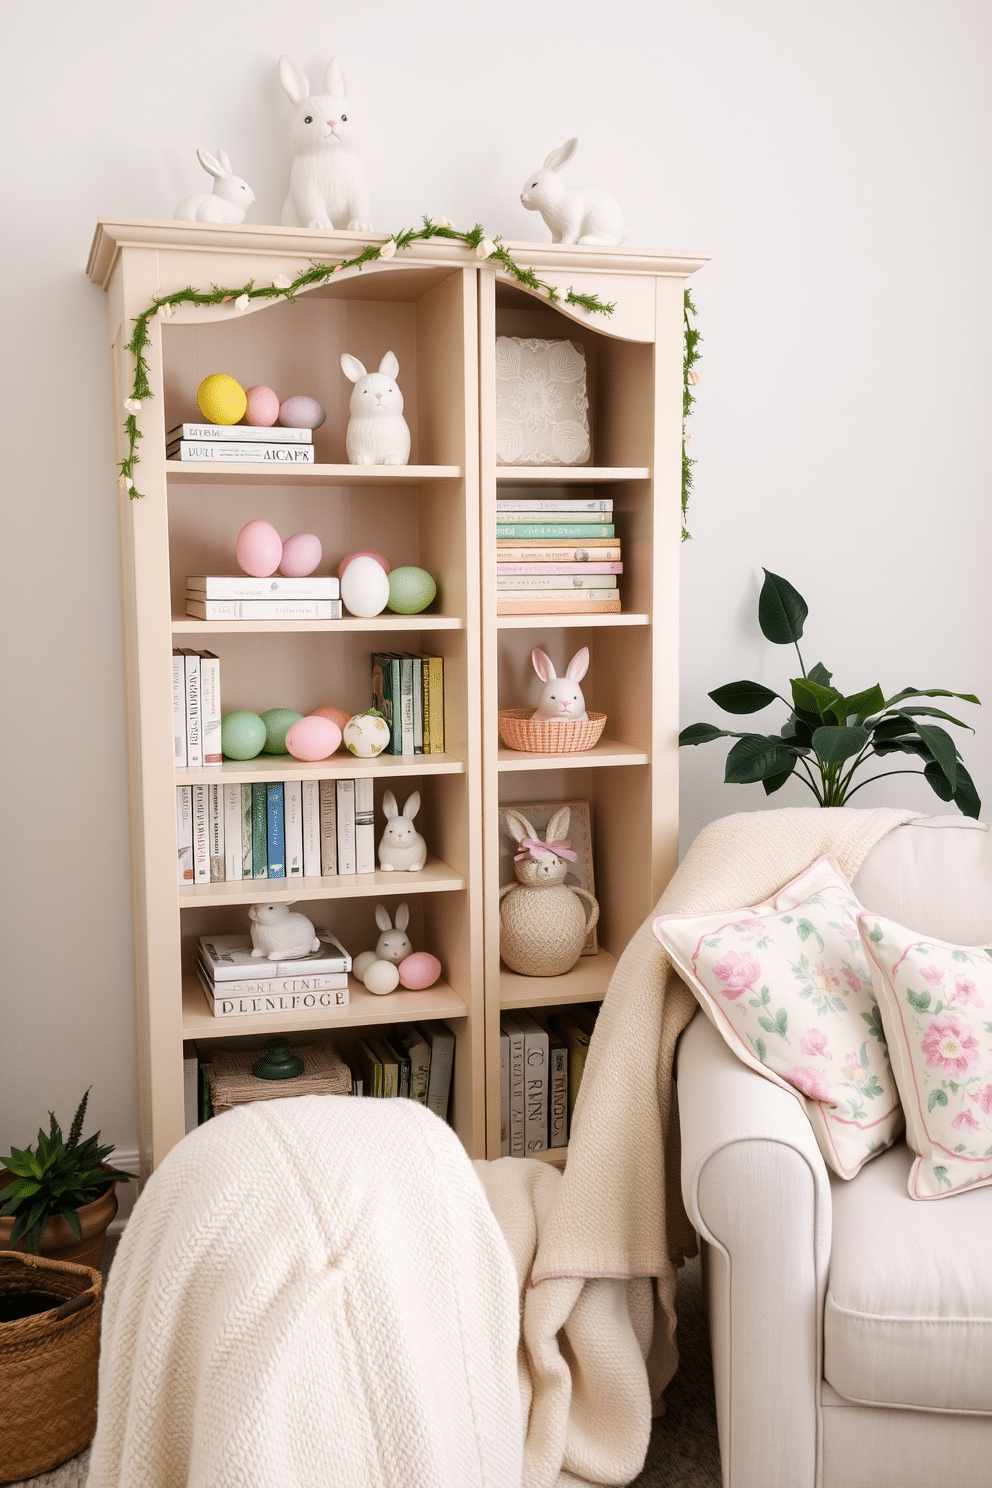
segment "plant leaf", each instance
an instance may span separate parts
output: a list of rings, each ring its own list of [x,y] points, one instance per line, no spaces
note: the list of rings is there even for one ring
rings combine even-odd
[[[871,716],[882,711],[885,706],[884,697],[880,687],[876,684],[872,687],[843,699],[843,708],[846,718],[853,716],[862,722]]]
[[[724,685],[712,691],[708,695],[719,707],[732,714],[750,714],[761,710],[777,699],[777,694],[772,690],[759,683],[744,680]]]
[[[721,737],[728,737],[725,731],[706,723],[697,723],[688,726],[680,732],[678,743],[680,747],[684,745],[694,745],[708,742]]]
[[[942,697],[955,698],[981,706],[980,701],[974,694],[959,694],[942,688],[928,689],[918,689],[910,687],[904,689],[894,696],[886,701],[885,707],[889,709],[908,697]]]
[[[807,676],[809,680],[825,687],[829,687],[832,682],[833,673],[829,672],[822,662],[817,662],[808,671]]]
[[[819,723],[829,718],[842,723],[846,722],[846,714],[842,711],[835,713],[835,705],[841,704],[843,700],[841,694],[832,688],[823,687],[816,683],[803,678],[791,679],[792,696],[796,707],[810,715]]]
[[[795,766],[793,763],[793,767],[776,775],[764,778],[762,783],[766,796],[769,796],[783,787],[791,777],[794,771]]]
[[[930,750],[933,758],[943,771],[953,791],[957,782],[957,752],[954,742],[945,730],[935,725],[925,725],[913,722],[916,732]]]
[[[793,644],[802,637],[804,623],[808,613],[808,606],[802,597],[788,581],[764,568],[765,577],[759,597],[758,610],[759,625],[764,636],[774,644]]]
[[[838,727],[828,726],[819,728],[814,732],[812,740],[813,748],[819,758],[827,763],[839,763],[859,753],[869,741],[869,733],[862,725]]]
[[[725,783],[755,783],[794,768],[795,753],[784,746],[779,737],[750,734],[742,736],[728,754],[725,773]]]
[[[921,716],[939,718],[958,726],[974,732],[973,727],[940,709],[924,706],[916,706],[916,707],[901,709],[900,713],[908,717],[917,717]]]

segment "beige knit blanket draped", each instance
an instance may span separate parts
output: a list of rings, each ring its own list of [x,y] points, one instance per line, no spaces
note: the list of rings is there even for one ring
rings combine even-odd
[[[628,1484],[642,1468],[649,1440],[652,1409],[676,1369],[674,1293],[677,1266],[696,1251],[696,1238],[681,1201],[678,1108],[672,1096],[676,1041],[698,1006],[650,930],[656,914],[742,909],[768,898],[822,854],[830,852],[850,879],[879,838],[919,813],[901,810],[812,807],[734,815],[712,823],[697,838],[660,900],[623,953],[604,1000],[587,1058],[563,1175],[536,1160],[505,1159],[475,1165],[514,1257],[521,1294],[521,1335],[518,1366],[527,1421],[524,1461],[524,1488]]]

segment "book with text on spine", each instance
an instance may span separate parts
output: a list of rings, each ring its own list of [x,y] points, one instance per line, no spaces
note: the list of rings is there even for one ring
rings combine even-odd
[[[316,878],[321,876],[320,810],[319,799],[319,781],[310,778],[302,780],[303,819],[303,876]]]
[[[497,539],[515,540],[522,539],[538,539],[547,540],[611,538],[615,536],[615,524],[539,522],[505,523],[498,520],[496,530]]]
[[[508,1061],[509,1065],[508,1104],[506,1118],[509,1134],[509,1155],[515,1157],[526,1156],[525,1135],[526,1109],[525,1104],[526,1081],[525,1076],[524,1033],[513,1014],[503,1013],[500,1017],[500,1029],[508,1036]]]
[[[181,648],[185,670],[185,706],[186,728],[186,764],[190,767],[195,768],[203,766],[202,741],[202,727],[200,693],[200,657],[198,652],[191,648]]]
[[[514,1010],[514,1021],[524,1034],[524,1136],[525,1154],[546,1150],[548,1146],[549,1074],[549,1034],[531,1014],[522,1010]]]
[[[303,957],[272,961],[265,957],[252,957],[253,944],[249,934],[227,934],[199,937],[198,955],[213,981],[217,983],[247,979],[263,980],[301,975],[347,973],[351,970],[351,957],[333,932],[317,926],[315,933],[321,944],[318,950]]]
[[[174,744],[175,767],[187,767],[185,658],[181,649],[172,652],[172,692]]]
[[[222,762],[222,719],[220,673],[220,661],[216,654],[202,649],[199,653],[200,661],[200,697],[202,752],[202,761],[205,766],[221,767]]]
[[[607,598],[601,597],[602,591],[573,591],[554,599],[532,592],[512,597],[506,594],[499,594],[497,601],[497,615],[532,614],[566,614],[621,613],[621,603],[617,591],[607,591],[612,597]]]
[[[613,498],[536,498],[496,497],[496,508],[498,516],[505,511],[550,512],[612,512],[614,508]]]
[[[247,974],[235,980],[214,982],[207,966],[202,959],[198,959],[196,969],[204,988],[212,998],[259,996],[265,994],[292,994],[303,992],[347,991],[349,987],[349,975],[345,972],[312,971],[288,976],[258,977]]]
[[[427,1107],[436,1115],[446,1122],[452,1082],[455,1047],[455,1034],[444,1022],[431,1022],[416,1025],[418,1032],[430,1044],[431,1054],[428,1082]]]
[[[233,996],[211,994],[207,980],[201,975],[201,985],[208,1008],[214,1017],[258,1016],[285,1013],[319,1012],[349,1005],[349,988],[322,991],[304,990],[293,992],[266,992],[255,995]]]
[[[322,780],[318,782],[319,788],[320,876],[330,877],[337,876],[336,782],[332,780]]]
[[[268,879],[282,879],[286,877],[285,861],[284,808],[284,793],[283,782],[266,782],[266,812],[267,834],[266,846]]]
[[[284,826],[284,844],[286,876],[290,878],[303,878],[303,831],[302,780],[285,780],[283,784]]]
[[[340,580],[333,576],[284,577],[278,573],[270,576],[258,578],[246,575],[228,576],[198,575],[188,576],[186,582],[186,596],[191,599],[206,600],[307,600],[340,598]]]
[[[518,561],[504,562],[497,562],[496,570],[498,578],[516,575],[527,577],[548,576],[570,577],[583,574],[598,575],[619,574],[623,572],[623,564],[618,561]]]
[[[337,620],[342,618],[341,600],[207,600],[186,597],[185,610],[188,616],[210,621],[241,620]]]
[[[567,563],[593,561],[604,562],[619,562],[621,558],[620,544],[615,540],[604,539],[600,540],[591,539],[584,543],[547,543],[543,541],[520,540],[516,542],[497,541],[497,562],[538,562]]]
[[[544,575],[530,576],[518,573],[513,575],[497,577],[496,585],[497,593],[529,591],[540,592],[556,595],[575,590],[615,590],[617,586],[616,575],[573,573],[566,575]]]
[[[166,435],[167,444],[171,445],[183,440],[199,442],[215,441],[224,442],[253,442],[293,444],[312,444],[312,430],[279,426],[227,425],[185,422],[172,427]]]
[[[194,882],[193,847],[192,786],[176,787],[177,807],[177,835],[178,883],[190,883]]]
[[[315,464],[313,445],[250,442],[198,441],[183,440],[166,446],[167,458],[172,459],[178,457],[181,462],[192,463],[237,462],[244,463],[291,464]]]
[[[354,783],[355,847],[355,871],[359,874],[370,874],[376,871],[376,854],[373,787],[374,783],[371,776],[355,778]]]
[[[224,808],[224,869],[226,882],[241,880],[243,876],[243,828],[242,787],[240,783],[227,783],[222,787]]]
[[[253,879],[266,879],[268,875],[267,870],[267,788],[265,782],[252,782],[249,787],[251,794],[251,808],[252,874]]]

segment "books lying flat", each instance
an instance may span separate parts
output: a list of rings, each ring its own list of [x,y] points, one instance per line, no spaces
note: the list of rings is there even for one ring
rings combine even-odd
[[[168,445],[184,440],[198,442],[214,441],[225,442],[256,442],[290,444],[312,444],[312,429],[281,427],[266,427],[241,424],[225,425],[186,422],[172,427],[165,438]]]
[[[511,598],[505,594],[500,594],[497,599],[497,615],[621,613],[621,604],[618,591],[570,591],[553,597],[531,592],[522,597]],[[604,593],[610,594],[610,598],[594,597]]]
[[[601,524],[577,522],[533,522],[505,523],[498,520],[496,528],[496,538],[501,539],[541,539],[545,540],[611,538],[615,537],[615,525],[611,522]]]
[[[566,563],[591,561],[608,562],[620,562],[621,555],[619,543],[606,539],[594,539],[580,545],[552,544],[540,541],[497,542],[497,558],[499,562],[543,562]]]
[[[497,506],[496,515],[498,524],[539,524],[582,523],[612,522],[613,514],[611,510],[604,511],[579,509],[575,510],[542,511],[529,509],[525,507],[507,507]]]
[[[529,576],[524,573],[518,572],[510,576],[496,578],[497,593],[532,591],[536,592],[559,593],[575,590],[611,590],[617,587],[616,575],[589,573],[585,574],[577,573],[558,575]]]
[[[262,600],[283,599],[304,600],[340,598],[340,580],[333,576],[296,578],[275,574],[268,577],[257,578],[246,575],[205,576],[201,575],[188,576],[186,582],[186,597],[202,600]]]
[[[253,442],[249,441],[231,442],[219,440],[203,442],[183,439],[173,444],[167,444],[166,453],[169,459],[177,458],[183,462],[255,462],[292,464],[315,463],[313,445]]]
[[[209,621],[238,620],[337,620],[342,618],[341,600],[327,599],[295,600],[286,599],[246,600],[227,600],[187,597],[185,607],[187,615]]]
[[[612,498],[521,499],[515,496],[511,498],[496,498],[497,515],[507,510],[535,512],[607,512],[612,513],[614,505]]]
[[[321,944],[321,949],[307,956],[275,961],[252,956],[251,935],[236,934],[200,937],[198,944],[199,957],[215,983],[243,980],[249,978],[262,980],[318,973],[346,973],[351,971],[351,956],[331,931],[315,926],[315,933]]]
[[[214,1017],[230,1017],[287,1013],[316,1012],[349,1005],[350,995],[347,974],[314,975],[261,981],[251,984],[253,991],[235,990],[246,985],[242,982],[213,984],[199,963],[197,972],[208,1008]],[[341,986],[327,987],[322,984],[328,981],[342,982]]]
[[[520,575],[525,577],[546,576],[556,576],[567,577],[578,574],[605,575],[623,573],[623,565],[620,561],[524,562],[498,562],[496,569],[498,576]]]

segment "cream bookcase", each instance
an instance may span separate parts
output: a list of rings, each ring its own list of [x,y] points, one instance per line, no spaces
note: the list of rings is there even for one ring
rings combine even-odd
[[[179,310],[171,321],[153,320],[147,357],[153,394],[139,413],[138,501],[118,492],[125,651],[141,1143],[146,1172],[184,1135],[182,1042],[331,1035],[344,1048],[365,1030],[397,1022],[444,1020],[457,1035],[451,1121],[471,1156],[499,1155],[499,1011],[601,999],[618,956],[675,867],[677,835],[678,589],[683,287],[705,256],[524,244],[506,246],[545,281],[615,301],[613,316],[556,310],[545,297],[521,290],[462,245],[437,239],[283,302]],[[377,839],[382,827],[381,793],[420,791],[429,859],[424,872],[183,886],[176,881],[175,789],[179,784],[373,776]],[[197,770],[174,766],[170,654],[181,645],[220,655],[223,709],[336,705],[358,711],[370,702],[370,653],[379,650],[426,651],[445,658],[445,754],[360,761],[344,752],[316,765],[266,756]],[[315,1014],[215,1020],[206,1007],[193,967],[199,935],[248,930],[247,907],[261,898],[289,901],[356,951],[375,945],[374,905],[408,900],[413,943],[440,956],[444,980],[427,991],[375,997],[353,980],[349,1007]],[[117,456],[123,456],[123,401],[131,388],[131,324],[156,296],[184,288],[296,277],[312,260],[341,261],[362,246],[358,235],[266,227],[100,219],[87,272],[108,294]],[[183,613],[186,574],[234,572],[233,542],[242,524],[263,516],[283,534],[317,532],[332,570],[346,553],[368,547],[435,574],[439,595],[429,614],[303,622],[202,622]],[[525,978],[501,969],[498,950],[499,803],[576,798],[591,802],[600,950],[562,978]],[[613,498],[624,563],[621,615],[496,618],[496,494],[582,493],[591,485]],[[498,334],[571,337],[584,345],[589,374],[593,464],[581,468],[497,469],[494,451],[494,341]],[[315,465],[272,470],[251,465],[193,466],[165,459],[165,430],[197,416],[196,388],[215,371],[320,399],[329,416],[315,436]],[[585,755],[518,755],[499,746],[496,709],[530,703],[538,686],[528,659],[535,644],[562,661],[586,644],[593,660],[583,685],[589,707],[610,715],[602,741]],[[355,467],[343,462],[350,385],[339,368],[343,350],[373,367],[388,349],[396,352],[413,441],[409,466]]]

